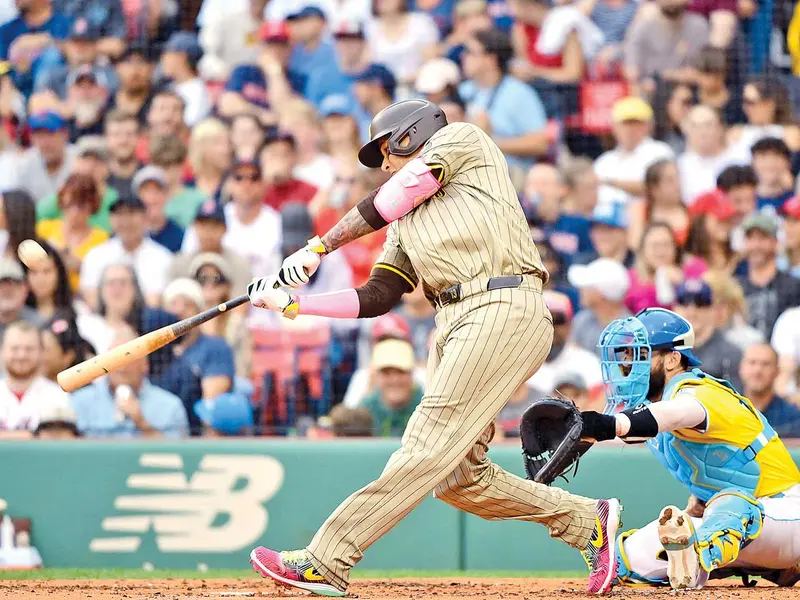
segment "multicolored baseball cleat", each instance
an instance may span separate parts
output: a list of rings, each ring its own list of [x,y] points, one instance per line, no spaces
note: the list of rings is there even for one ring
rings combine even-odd
[[[658,524],[658,534],[659,540],[667,554],[668,566],[667,573],[670,585],[674,589],[697,589],[701,573],[701,566],[696,547],[697,536],[691,519],[686,513],[675,506],[666,506],[659,515]]]
[[[622,507],[618,499],[597,500],[595,528],[589,543],[581,552],[590,570],[587,592],[600,595],[609,592],[617,572],[616,551],[617,533],[621,523],[621,517]]]
[[[307,550],[286,551],[278,552],[262,547],[257,547],[250,553],[250,561],[255,571],[283,586],[305,590],[318,595],[339,597],[344,596],[345,592],[340,590],[325,580],[312,564],[310,555]]]

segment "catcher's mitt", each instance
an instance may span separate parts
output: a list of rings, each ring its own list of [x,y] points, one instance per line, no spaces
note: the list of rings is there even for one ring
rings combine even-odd
[[[540,483],[549,484],[575,465],[573,475],[577,472],[578,460],[591,446],[590,442],[580,441],[583,421],[580,411],[571,400],[549,397],[535,402],[526,410],[521,419],[520,431],[522,440],[524,464],[528,478]]]

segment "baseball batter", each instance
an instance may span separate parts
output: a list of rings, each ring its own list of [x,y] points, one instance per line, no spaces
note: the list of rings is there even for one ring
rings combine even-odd
[[[440,107],[426,101],[411,100],[393,104],[374,116],[370,130],[371,140],[360,150],[359,159],[366,167],[381,168],[393,175],[387,183],[367,196],[322,238],[313,238],[307,247],[285,259],[278,276],[254,280],[247,289],[252,304],[292,318],[299,313],[342,318],[373,317],[391,310],[404,294],[421,284],[428,299],[437,306],[436,329],[428,364],[425,396],[409,421],[399,449],[392,456],[379,478],[347,498],[322,526],[306,549],[280,553],[259,546],[250,554],[254,569],[280,583],[324,595],[344,596],[351,568],[361,560],[364,551],[410,512],[430,493],[458,508],[491,520],[509,519],[533,521],[547,525],[551,535],[581,550],[591,568],[589,591],[605,592],[609,587],[620,508],[618,500],[592,500],[516,477],[490,462],[485,453],[494,433],[493,421],[512,393],[538,369],[551,348],[553,324],[540,292],[548,277],[533,243],[501,151],[479,127],[464,123],[448,124]],[[293,295],[277,286],[295,287],[307,282],[324,256],[352,240],[388,226],[386,243],[367,283],[360,288],[319,295]]]
[[[619,437],[627,441],[646,441],[650,449],[667,470],[691,491],[688,509],[665,506],[656,520],[641,529],[622,533],[617,543],[616,576],[619,583],[667,584],[676,589],[701,588],[710,577],[757,573],[780,585],[792,585],[800,580],[800,472],[780,438],[762,414],[727,382],[716,379],[699,370],[700,362],[693,353],[694,333],[691,323],[667,309],[647,309],[632,317],[612,322],[603,332],[600,341],[609,408],[625,407],[622,412],[608,416],[584,411],[584,437],[601,440]]]

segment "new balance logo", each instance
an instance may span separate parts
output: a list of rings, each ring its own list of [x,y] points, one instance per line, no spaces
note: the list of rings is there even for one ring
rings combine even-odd
[[[240,550],[251,545],[262,536],[268,525],[268,513],[264,505],[280,488],[284,479],[284,468],[275,458],[259,455],[205,455],[195,473],[187,478],[180,454],[146,454],[141,455],[139,463],[147,472],[131,474],[127,479],[127,487],[134,493],[117,497],[113,506],[120,514],[102,519],[102,530],[116,535],[92,539],[90,546],[91,552],[110,553],[132,553],[138,550],[142,541],[142,534],[153,530],[159,550],[166,553],[193,552],[228,552]]]

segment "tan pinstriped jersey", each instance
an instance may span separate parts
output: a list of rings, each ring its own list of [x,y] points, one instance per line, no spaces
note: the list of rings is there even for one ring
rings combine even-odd
[[[479,278],[534,273],[546,274],[515,191],[509,178],[506,161],[496,144],[476,125],[465,123],[453,123],[436,132],[424,146],[421,155],[429,166],[442,168],[442,189],[407,215],[389,225],[384,249],[376,265],[405,275],[412,285],[421,282],[429,298],[453,285]]]

